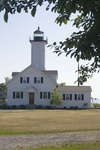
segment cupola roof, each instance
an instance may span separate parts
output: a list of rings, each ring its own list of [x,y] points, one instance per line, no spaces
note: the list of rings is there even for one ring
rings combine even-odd
[[[40,31],[40,27],[38,25],[38,29],[35,31],[33,32],[36,34],[43,34],[45,32]]]

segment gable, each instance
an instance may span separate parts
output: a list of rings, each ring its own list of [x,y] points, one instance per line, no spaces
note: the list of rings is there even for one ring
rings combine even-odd
[[[56,86],[57,83],[53,80],[46,75],[48,74],[44,74],[46,73],[37,69],[32,65],[29,66],[21,72],[19,73],[8,82],[7,85],[8,87],[12,86],[11,87],[13,86],[13,88],[17,88],[22,87],[22,88],[35,86],[36,88],[40,88],[44,86],[48,87],[47,86],[47,85],[52,87]],[[39,79],[43,78],[44,79],[44,83],[46,84],[41,84],[37,83],[39,84],[34,84],[34,80],[35,76],[37,79],[41,78]],[[21,76],[24,80],[28,78],[29,78],[30,82],[29,80],[29,84],[24,83],[22,84],[21,85],[20,80]]]

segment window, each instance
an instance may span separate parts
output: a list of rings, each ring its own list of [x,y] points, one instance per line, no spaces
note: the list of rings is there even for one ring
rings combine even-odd
[[[21,85],[23,83],[29,83],[29,77],[20,77],[20,81]]]
[[[70,99],[69,94],[66,94],[66,100],[69,100]]]
[[[42,92],[40,92],[40,99],[42,99]]]
[[[81,99],[84,100],[84,94],[81,94]]]
[[[23,79],[23,77],[20,77],[20,82],[22,85]]]
[[[29,83],[29,77],[27,77],[27,83]]]
[[[41,77],[41,83],[43,83],[43,77]]]
[[[34,79],[34,83],[36,83],[37,78],[35,76]]]
[[[15,100],[15,92],[13,92],[13,97]]]
[[[43,77],[34,77],[34,83],[39,83],[37,84],[43,83]]]
[[[47,92],[44,92],[44,97],[43,95],[44,99],[47,99]]]
[[[50,92],[48,92],[48,99],[50,99],[51,95],[50,96]]]
[[[77,100],[77,94],[75,94],[75,100]]]
[[[78,96],[78,100],[81,100],[81,95],[79,94]]]
[[[40,92],[40,99],[50,99],[51,97],[51,93],[49,92]]]
[[[16,92],[16,98],[20,98],[20,93],[18,92]]]
[[[72,100],[72,94],[63,94],[62,97],[63,95],[63,100]]]
[[[23,92],[21,92],[21,97],[23,100]]]
[[[65,94],[63,94],[63,100],[65,100]]]
[[[72,100],[72,94],[70,94],[70,100]]]
[[[80,100],[84,100],[84,94],[75,94],[75,100],[79,100],[80,102]]]
[[[13,99],[21,99],[19,98],[23,99],[23,92],[13,92]]]

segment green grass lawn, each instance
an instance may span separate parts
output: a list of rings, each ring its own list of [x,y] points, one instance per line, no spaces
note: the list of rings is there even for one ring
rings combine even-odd
[[[79,131],[91,131],[100,130],[100,110],[98,109],[91,109],[87,110],[1,110],[0,113],[0,134],[33,134],[48,133],[67,132],[74,131],[72,132]]]
[[[27,147],[25,148],[19,148],[16,150],[100,150],[100,142],[96,142],[94,143],[90,143],[76,144],[70,144],[62,146],[52,147],[46,147],[34,148],[30,148],[32,147],[28,148]]]

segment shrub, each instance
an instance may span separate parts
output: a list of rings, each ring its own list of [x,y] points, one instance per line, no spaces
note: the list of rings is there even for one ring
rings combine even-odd
[[[26,109],[26,106],[24,105],[20,105],[19,108],[22,109]]]
[[[55,88],[54,88],[51,98],[51,99],[50,103],[53,104],[60,105],[62,102],[63,101],[62,98],[59,93],[57,89]]]
[[[44,107],[41,105],[36,105],[35,108],[38,109],[42,109]]]
[[[0,109],[8,109],[9,107],[5,104],[4,104],[0,106]]]
[[[18,107],[16,105],[11,105],[13,106],[10,108],[15,109]]]

